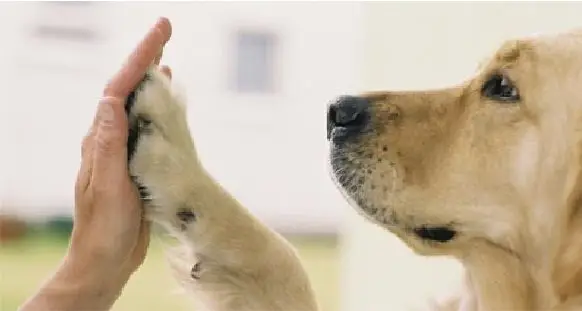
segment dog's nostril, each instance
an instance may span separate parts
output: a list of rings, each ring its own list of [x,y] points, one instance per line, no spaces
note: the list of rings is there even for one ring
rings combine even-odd
[[[340,127],[355,129],[362,128],[367,125],[369,118],[368,111],[370,104],[368,100],[362,97],[348,96],[343,96],[328,106],[327,121],[328,139],[333,128]]]
[[[338,99],[334,104],[330,105],[329,110],[329,115],[330,121],[334,123],[334,125],[339,126],[354,126],[361,125],[363,122],[362,114],[366,111],[369,105],[368,101],[363,98],[351,96],[343,96]]]

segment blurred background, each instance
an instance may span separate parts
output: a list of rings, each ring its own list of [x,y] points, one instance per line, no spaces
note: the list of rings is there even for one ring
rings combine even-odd
[[[505,39],[537,33],[562,31],[582,26],[582,3],[560,2],[250,2],[0,2],[0,89],[3,97],[0,104],[0,310],[15,310],[52,272],[63,255],[72,224],[73,188],[80,157],[80,141],[87,131],[104,84],[159,15],[171,19],[174,31],[162,62],[172,66],[175,82],[187,97],[190,125],[203,163],[218,180],[259,218],[289,238],[301,253],[324,311],[405,310],[424,307],[431,296],[440,299],[454,292],[462,274],[459,264],[447,258],[424,258],[415,255],[392,235],[362,219],[345,203],[327,175],[324,114],[326,104],[337,95],[370,90],[435,88],[457,83],[473,74],[478,63],[488,57]],[[165,262],[159,241],[154,240],[147,261],[131,281],[113,310],[191,310],[189,302],[177,289]]]

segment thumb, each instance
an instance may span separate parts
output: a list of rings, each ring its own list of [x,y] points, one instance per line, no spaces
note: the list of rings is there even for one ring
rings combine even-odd
[[[111,182],[111,178],[118,176],[127,176],[127,130],[128,126],[124,106],[125,102],[123,99],[112,97],[105,97],[99,103],[96,118],[96,131],[94,139],[93,170],[93,183],[102,184],[105,186]]]

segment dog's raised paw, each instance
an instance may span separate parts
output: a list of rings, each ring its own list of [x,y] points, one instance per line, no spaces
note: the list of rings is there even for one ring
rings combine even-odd
[[[173,92],[169,78],[157,69],[152,67],[148,71],[127,98],[125,108],[128,119],[128,140],[127,144],[128,154],[128,161],[131,162],[136,154],[137,149],[144,136],[163,135],[165,139],[177,142],[181,135],[184,136],[184,130],[188,132],[185,116],[185,107]]]
[[[184,226],[187,222],[182,219],[190,221],[192,217],[180,212],[184,195],[179,190],[186,187],[183,176],[185,171],[192,168],[197,163],[194,147],[187,123],[185,106],[173,91],[169,78],[157,69],[152,67],[130,95],[127,100],[125,108],[128,120],[128,139],[127,143],[128,161],[130,174],[138,189],[141,197],[146,204],[146,212],[150,214],[162,212],[165,221]]]

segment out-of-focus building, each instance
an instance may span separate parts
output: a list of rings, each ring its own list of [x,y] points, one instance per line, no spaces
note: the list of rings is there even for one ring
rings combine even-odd
[[[3,208],[26,216],[39,217],[70,213],[73,203],[73,187],[80,157],[80,141],[90,125],[99,95],[107,78],[116,70],[137,41],[160,14],[169,17],[174,25],[173,37],[165,52],[164,62],[172,66],[175,81],[189,98],[189,117],[192,131],[203,162],[219,181],[256,215],[281,231],[302,232],[335,232],[345,204],[329,180],[326,166],[325,105],[337,95],[354,90],[357,75],[360,3],[299,3],[171,2],[143,3],[121,2],[7,2],[0,4],[0,35],[3,41],[0,57],[2,91],[0,133],[2,140],[2,200],[11,203]]]

